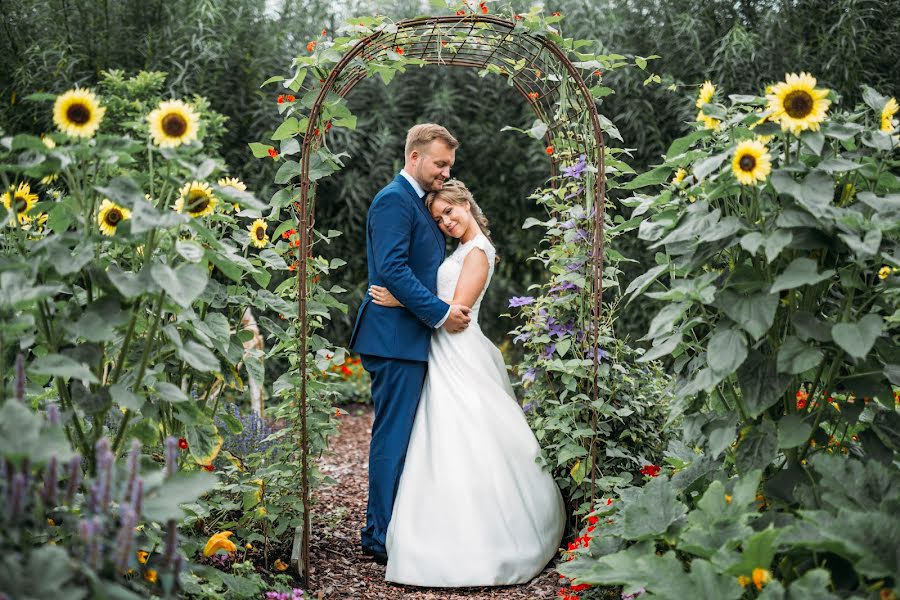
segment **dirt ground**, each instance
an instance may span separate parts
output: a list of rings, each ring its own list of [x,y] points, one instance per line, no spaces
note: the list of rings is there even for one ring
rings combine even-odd
[[[319,461],[321,471],[335,480],[337,484],[321,487],[316,493],[311,538],[310,587],[306,597],[329,599],[347,598],[356,599],[451,600],[464,599],[542,600],[555,598],[560,587],[558,574],[550,566],[528,584],[500,587],[439,589],[402,586],[384,581],[385,567],[377,565],[359,551],[359,532],[364,523],[367,494],[368,450],[373,414],[370,406],[349,407],[349,414],[343,416],[339,434],[331,440],[331,452]]]

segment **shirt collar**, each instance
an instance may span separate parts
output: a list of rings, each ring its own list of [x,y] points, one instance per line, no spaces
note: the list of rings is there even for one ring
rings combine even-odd
[[[420,199],[425,196],[425,191],[421,186],[412,176],[402,169],[400,173],[410,184]]]

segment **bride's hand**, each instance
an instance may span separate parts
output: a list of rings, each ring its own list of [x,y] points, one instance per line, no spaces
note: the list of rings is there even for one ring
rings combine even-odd
[[[373,298],[373,302],[378,305],[388,307],[402,307],[403,305],[389,292],[387,288],[381,286],[371,285],[368,290],[369,295]]]

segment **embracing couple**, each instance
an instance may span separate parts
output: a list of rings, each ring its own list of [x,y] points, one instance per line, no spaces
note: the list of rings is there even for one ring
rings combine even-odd
[[[565,520],[562,496],[551,475],[535,463],[540,449],[514,396],[500,351],[483,335],[478,324],[479,308],[497,261],[486,220],[465,184],[449,178],[458,142],[443,126],[419,123],[407,133],[404,169],[376,195],[368,211],[366,234],[369,292],[361,304],[350,344],[371,376],[375,412],[369,458],[369,495],[361,550],[386,566],[387,581],[429,587],[454,587],[504,585],[527,582],[540,573],[557,552]],[[445,235],[459,242],[454,251],[445,259]]]

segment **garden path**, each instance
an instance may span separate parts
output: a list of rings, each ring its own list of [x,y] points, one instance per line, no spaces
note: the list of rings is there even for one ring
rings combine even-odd
[[[310,568],[314,586],[308,597],[326,599],[451,600],[464,599],[519,600],[543,600],[555,598],[559,587],[557,574],[549,566],[530,584],[495,588],[428,589],[396,585],[384,581],[385,568],[374,563],[359,552],[359,531],[364,521],[367,493],[368,446],[371,433],[373,414],[370,406],[351,406],[341,420],[339,432],[330,442],[331,452],[319,460],[319,469],[337,482],[333,485],[323,486],[316,492],[312,526]]]

